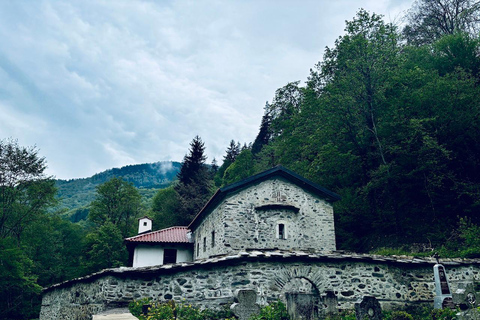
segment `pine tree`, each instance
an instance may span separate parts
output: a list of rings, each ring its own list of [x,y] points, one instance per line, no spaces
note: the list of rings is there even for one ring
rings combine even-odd
[[[214,157],[211,164],[210,170],[212,174],[212,177],[214,177],[217,172],[219,168],[217,161]]]
[[[263,147],[264,146],[268,144],[271,140],[272,135],[270,125],[271,127],[271,118],[269,110],[269,105],[267,101],[265,108],[265,111],[261,121],[260,129],[258,134],[252,146],[252,152],[254,155],[260,152]]]
[[[231,140],[230,144],[226,151],[226,155],[224,157],[224,162],[226,162],[233,163],[238,155],[240,154],[240,148],[241,150],[240,143],[241,142],[235,143],[235,141],[233,140]]]
[[[205,162],[207,157],[204,155],[205,149],[204,143],[201,138],[197,134],[190,144],[189,154],[184,157],[180,171],[177,176],[180,183],[189,184],[192,180],[196,179],[200,172],[206,169]]]
[[[178,177],[178,183],[175,187],[178,197],[179,202],[176,214],[177,218],[176,220],[178,224],[188,224],[208,200],[212,193],[212,182],[210,173],[205,163],[207,158],[204,153],[205,149],[204,143],[198,135],[190,142],[190,148],[189,152],[184,158]]]

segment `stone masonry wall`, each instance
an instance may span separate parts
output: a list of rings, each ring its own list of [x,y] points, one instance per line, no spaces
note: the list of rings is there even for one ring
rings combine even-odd
[[[426,303],[433,305],[434,282],[432,269],[434,262],[418,260],[397,260],[378,256],[316,255],[302,253],[260,252],[243,253],[237,255],[188,263],[141,268],[129,268],[111,269],[86,277],[51,287],[44,291],[40,319],[91,319],[92,314],[118,307],[125,307],[131,300],[147,297],[162,301],[173,299],[216,309],[225,304],[229,305],[234,302],[234,293],[239,289],[253,289],[258,293],[258,303],[265,304],[280,299],[285,301],[285,294],[296,287],[295,281],[301,280],[312,285],[320,295],[329,290],[333,291],[338,298],[338,308],[343,309],[352,308],[355,301],[365,295],[372,295],[378,298],[384,308],[404,307],[408,304]],[[445,266],[454,291],[458,282],[467,281],[480,281],[480,261],[466,263],[452,262]]]
[[[228,196],[216,209],[205,218],[194,232],[194,236],[196,243],[194,259],[200,259],[221,254],[228,254],[242,250],[253,249],[262,250],[266,249],[301,250],[313,252],[330,252],[336,249],[335,241],[333,209],[332,205],[324,200],[281,178],[277,178],[265,181]],[[278,239],[276,235],[279,222],[285,225],[286,239]],[[212,243],[212,230],[214,234],[214,243]]]

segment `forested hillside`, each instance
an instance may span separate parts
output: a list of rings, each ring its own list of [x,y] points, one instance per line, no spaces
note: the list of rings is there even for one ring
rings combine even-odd
[[[177,162],[159,162],[146,164],[131,165],[120,168],[113,168],[97,174],[88,178],[65,180],[56,180],[57,194],[59,201],[58,208],[62,209],[65,208],[69,210],[64,213],[72,222],[76,222],[86,219],[88,212],[88,206],[95,198],[96,187],[114,177],[118,177],[134,185],[139,191],[146,206],[149,206],[152,198],[158,190],[166,187],[175,180],[177,174],[180,169],[181,163]]]
[[[419,1],[408,16],[409,24],[402,29],[384,22],[381,16],[360,10],[355,18],[346,24],[345,33],[337,39],[334,47],[327,48],[322,61],[313,67],[306,82],[294,81],[277,90],[272,101],[267,103],[258,135],[251,148],[236,152],[234,162],[226,157],[216,180],[218,185],[227,184],[276,165],[281,164],[341,195],[343,199],[335,205],[338,248],[357,251],[371,251],[383,246],[408,249],[419,245],[436,250],[449,247],[457,254],[471,256],[480,254],[480,242],[478,234],[480,195],[480,73],[480,47],[478,33],[478,8],[468,1]]]

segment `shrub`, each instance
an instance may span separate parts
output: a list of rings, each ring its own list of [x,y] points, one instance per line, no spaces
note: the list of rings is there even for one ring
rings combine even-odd
[[[447,308],[443,309],[435,309],[431,310],[430,315],[431,319],[434,320],[455,320],[457,311]]]
[[[250,320],[288,320],[290,319],[285,305],[280,301],[278,301],[264,307],[260,310],[260,314],[256,316],[252,316]]]
[[[223,305],[221,309],[217,310],[206,309],[202,311],[205,320],[209,320],[226,319],[234,318],[234,314],[231,310],[229,305]]]
[[[177,320],[203,320],[204,316],[201,310],[197,307],[190,305],[181,304],[176,306],[176,316]]]
[[[172,300],[165,302],[155,302],[147,298],[134,301],[129,304],[129,309],[132,314],[133,315],[141,320],[215,320],[232,318],[233,315],[229,308],[225,307],[219,311],[206,309],[204,310],[190,304],[177,304]],[[149,305],[148,311],[147,315],[142,314],[143,305]]]
[[[175,320],[175,313],[174,315],[175,309],[170,304],[166,303],[155,303],[150,309],[148,313],[146,318],[142,317],[139,317],[139,319],[150,320]]]
[[[131,302],[130,302],[128,307],[131,314],[138,318],[138,317],[142,315],[143,304],[144,305],[152,305],[153,303],[151,299],[149,298],[143,298],[139,300],[135,300]]]
[[[413,316],[408,313],[404,311],[393,311],[390,316],[390,320],[413,320]]]
[[[355,310],[343,310],[337,315],[331,315],[327,316],[326,320],[356,320]]]

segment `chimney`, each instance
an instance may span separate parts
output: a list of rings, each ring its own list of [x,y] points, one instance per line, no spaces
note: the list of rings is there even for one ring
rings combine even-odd
[[[152,222],[153,220],[146,216],[143,217],[139,219],[139,223],[138,234],[140,234],[152,231]]]

